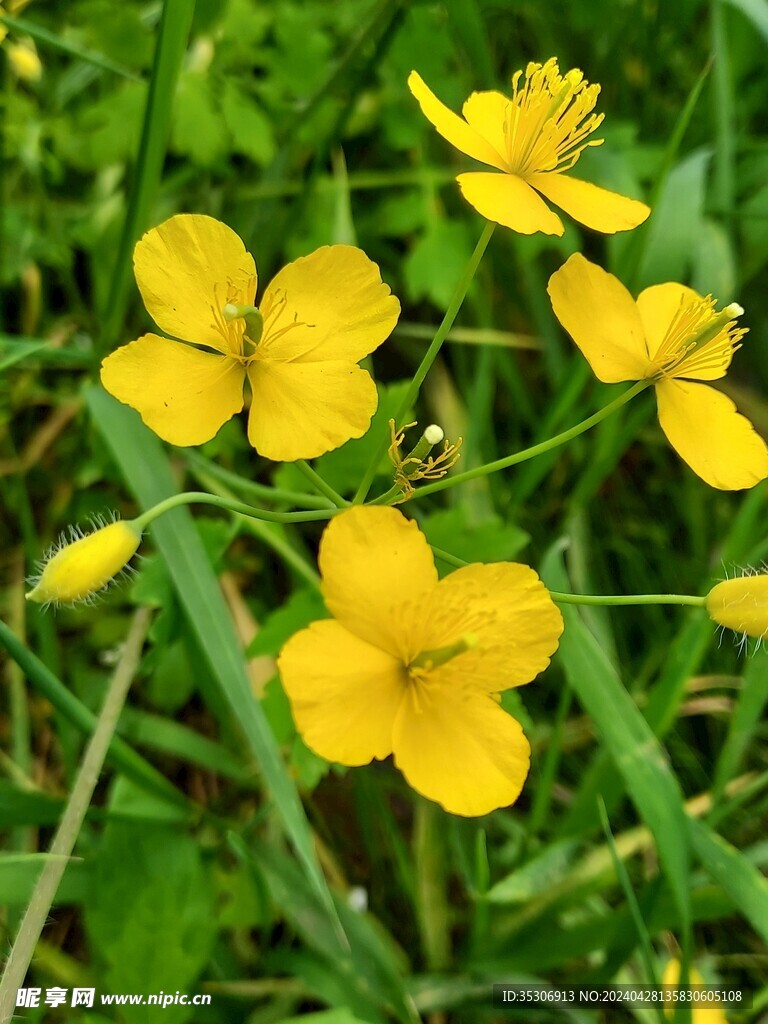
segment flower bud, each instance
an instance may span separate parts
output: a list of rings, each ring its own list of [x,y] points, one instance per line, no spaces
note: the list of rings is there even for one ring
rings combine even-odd
[[[762,573],[755,575],[745,575],[718,583],[709,593],[706,598],[706,608],[709,615],[715,622],[729,629],[755,637],[761,638],[768,634],[768,574]]]
[[[33,589],[26,595],[27,599],[41,604],[56,603],[72,603],[86,599],[103,589],[127,565],[139,546],[142,532],[133,521],[118,521],[98,527],[94,531],[52,551],[45,563]]]

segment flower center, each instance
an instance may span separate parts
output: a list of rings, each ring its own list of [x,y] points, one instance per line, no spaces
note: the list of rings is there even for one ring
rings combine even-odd
[[[250,278],[245,285],[237,284],[230,277],[226,283],[216,282],[213,289],[216,301],[210,306],[213,317],[213,327],[221,336],[227,353],[236,358],[243,357],[243,339],[245,332],[245,321],[239,316],[232,317],[225,310],[244,307],[254,295],[256,282],[254,278]],[[247,305],[248,310],[254,308]]]
[[[715,301],[710,295],[705,298],[698,297],[691,299],[683,299],[657,351],[652,358],[646,378],[656,380],[674,377],[700,377],[703,373],[707,379],[712,379],[725,373],[734,352],[739,348],[747,329],[737,328],[736,319],[744,310],[736,303],[729,304],[719,313],[715,312]]]
[[[556,59],[552,58],[544,64],[528,63],[523,88],[517,89],[522,72],[518,71],[512,78],[513,96],[508,105],[504,127],[507,147],[507,159],[510,171],[523,177],[535,172],[564,172],[573,167],[585,147],[600,145],[603,139],[587,139],[602,124],[603,114],[591,114],[600,91],[600,85],[588,85],[580,71],[575,68],[561,77]]]

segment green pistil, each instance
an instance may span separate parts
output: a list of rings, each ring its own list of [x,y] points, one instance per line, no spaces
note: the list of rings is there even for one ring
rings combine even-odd
[[[250,305],[241,305],[229,303],[223,307],[224,317],[229,321],[241,318],[245,321],[245,336],[255,347],[262,337],[264,326],[264,319],[258,308]]]
[[[446,663],[457,656],[478,646],[479,640],[475,634],[466,634],[454,643],[441,648],[422,652],[413,659],[408,666],[409,669],[434,669]]]

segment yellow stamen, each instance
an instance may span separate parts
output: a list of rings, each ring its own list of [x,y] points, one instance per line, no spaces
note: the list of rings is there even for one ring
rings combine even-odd
[[[543,64],[528,63],[524,88],[518,88],[521,71],[512,76],[513,96],[508,106],[505,127],[507,139],[507,159],[510,171],[523,177],[531,173],[568,171],[574,164],[585,147],[602,144],[602,140],[587,140],[602,122],[603,115],[591,114],[600,92],[600,85],[589,86],[578,69],[573,69],[561,77],[556,59],[552,58]]]
[[[720,313],[715,312],[715,300],[710,296],[682,302],[651,362],[647,377],[656,380],[674,377],[698,376],[703,373],[724,373],[747,330],[737,327],[735,318],[743,313],[742,307],[735,303],[728,305]]]

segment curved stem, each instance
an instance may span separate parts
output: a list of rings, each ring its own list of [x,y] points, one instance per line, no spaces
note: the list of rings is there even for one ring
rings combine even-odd
[[[189,504],[206,504],[255,519],[271,522],[283,523],[319,521],[328,520],[340,511],[338,508],[280,513],[254,507],[239,501],[203,492],[184,492],[165,499],[140,515],[133,522],[136,527],[142,531],[157,518],[176,507]]]
[[[549,451],[567,442],[596,425],[628,402],[652,383],[648,380],[641,380],[600,410],[578,424],[545,441],[501,459],[418,488],[417,495],[424,496],[498,471],[523,462]],[[379,503],[378,499],[373,503]]]
[[[457,316],[484,253],[495,229],[495,223],[488,222],[462,275],[454,291],[443,319],[421,363],[418,368],[394,417],[396,424],[401,424],[404,417],[414,404],[421,386]],[[388,436],[385,436],[377,447],[353,500],[354,505],[364,502],[376,473],[377,468],[388,446]]]
[[[294,464],[296,467],[314,487],[317,491],[330,500],[337,508],[342,508],[350,504],[332,487],[304,460],[297,460]]]
[[[607,606],[627,606],[662,604],[695,606],[704,607],[707,598],[694,595],[662,594],[618,595],[586,595],[554,592],[550,591],[550,596],[555,603]]]

